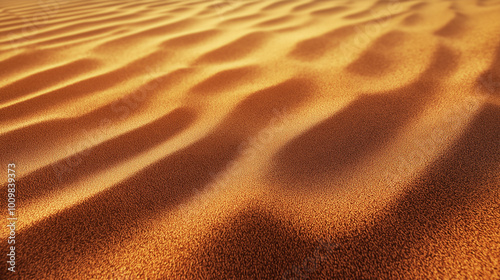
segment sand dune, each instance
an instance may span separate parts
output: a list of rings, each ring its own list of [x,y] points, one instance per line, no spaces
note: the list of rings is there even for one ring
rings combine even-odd
[[[6,172],[0,184],[4,197],[1,203],[7,224],[8,194],[7,165],[15,162],[16,184],[15,273],[2,268],[0,278],[10,279],[500,279],[500,126],[500,21],[500,0],[361,0],[320,0],[86,1],[4,1],[0,2],[0,161]],[[10,228],[1,227],[2,254],[8,262]]]

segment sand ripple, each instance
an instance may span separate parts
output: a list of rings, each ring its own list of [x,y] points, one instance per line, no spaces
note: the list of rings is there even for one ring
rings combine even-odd
[[[499,0],[398,1],[228,0],[188,1],[7,1],[0,3],[0,159],[2,167],[13,161],[17,166],[17,200],[19,204],[17,279],[440,279],[447,278],[498,279],[499,275],[500,177],[500,43]],[[2,244],[7,244],[8,230],[2,228]],[[5,270],[0,271],[0,278],[13,277]],[[1,182],[2,193],[7,194],[7,183]],[[2,210],[7,208],[7,199],[1,199]]]

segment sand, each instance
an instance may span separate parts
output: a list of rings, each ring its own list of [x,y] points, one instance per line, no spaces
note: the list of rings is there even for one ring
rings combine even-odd
[[[117,1],[8,0],[0,2],[0,117],[1,209],[5,225],[15,216],[15,264],[8,262],[10,228],[1,226],[1,279],[500,279],[500,20],[500,1],[494,0],[289,0]],[[8,163],[15,164],[15,215],[8,213]],[[14,264],[15,273],[6,269]]]

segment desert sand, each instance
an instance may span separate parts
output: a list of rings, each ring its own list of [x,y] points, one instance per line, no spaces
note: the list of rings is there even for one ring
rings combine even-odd
[[[165,1],[71,0],[17,1],[5,0],[0,2],[0,115],[1,211],[4,225],[8,224],[8,164],[15,164],[15,273],[7,270],[10,228],[1,226],[1,279],[500,279],[500,1],[494,0],[239,0]]]

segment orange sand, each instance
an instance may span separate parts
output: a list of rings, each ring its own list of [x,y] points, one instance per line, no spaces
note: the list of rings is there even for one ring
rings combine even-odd
[[[7,223],[7,163],[16,163],[16,273],[6,271],[9,229],[2,225],[0,279],[500,279],[500,8],[500,0],[313,0],[91,1],[77,0],[5,1],[0,2],[0,116],[1,210]]]

